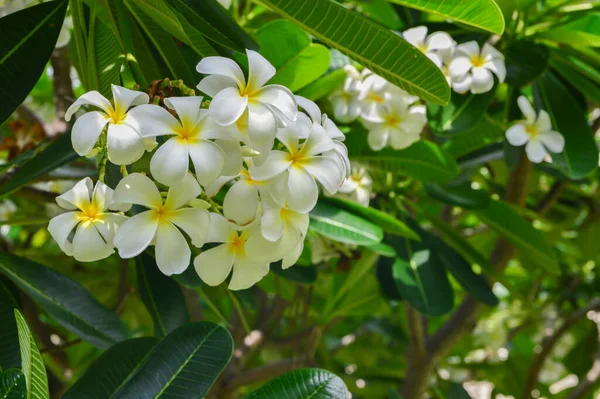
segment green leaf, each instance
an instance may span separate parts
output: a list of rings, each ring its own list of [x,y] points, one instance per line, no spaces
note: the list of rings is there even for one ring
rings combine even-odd
[[[67,0],[61,0],[35,5],[0,18],[0,37],[2,37],[2,45],[0,49],[0,79],[3,83],[0,87],[0,96],[2,100],[0,107],[0,125],[4,122],[26,98],[42,74],[53,51],[60,31],[68,4]]]
[[[310,213],[310,229],[326,237],[339,242],[356,245],[372,245],[381,241],[383,237],[383,232],[380,227],[360,217],[354,215],[340,208],[321,201],[315,207]]]
[[[228,331],[222,327],[209,322],[188,323],[174,331],[158,343],[151,351],[144,362],[137,368],[135,372],[111,398],[120,398],[143,397],[147,398],[164,397],[171,397],[200,398],[204,397],[216,379],[230,360],[233,352],[233,340]]]
[[[561,26],[548,29],[537,35],[537,37],[552,40],[559,43],[567,44],[578,47],[600,47],[600,13],[587,13],[582,17]]]
[[[162,337],[167,335],[174,330],[185,323],[189,318],[185,301],[179,285],[171,278],[166,276],[159,270],[155,260],[151,256],[146,253],[142,253],[136,260],[137,279],[140,296],[152,318],[154,325],[154,335],[158,337]]]
[[[511,206],[501,201],[496,200],[492,200],[488,208],[474,211],[478,217],[490,227],[495,230],[504,237],[517,248],[533,260],[535,260],[536,264],[552,274],[558,274],[560,271],[556,255],[553,248],[548,242],[543,233],[535,229],[530,222],[517,213]]]
[[[0,398],[5,399],[27,399],[27,386],[24,374],[18,369],[11,368],[0,372]]]
[[[277,20],[269,23],[257,31],[256,36],[263,56],[273,64],[277,71],[269,83],[284,85],[294,92],[313,82],[321,76],[328,70],[330,62],[330,52],[325,46],[318,44],[313,44],[309,36],[294,24],[286,20]]]
[[[505,58],[507,73],[506,82],[512,86],[524,86],[530,83],[534,80],[546,70],[548,66],[549,56],[549,52],[547,47],[543,45],[528,41],[512,41],[506,49]]]
[[[463,185],[456,187],[444,187],[432,184],[426,184],[425,187],[426,193],[431,197],[450,205],[458,206],[467,209],[478,209],[487,207],[489,205],[490,199],[489,193],[483,190],[474,190],[468,185]]]
[[[79,157],[73,150],[71,142],[71,135],[69,131],[56,139],[32,159],[27,162],[14,173],[9,181],[5,182],[0,188],[0,199],[38,178],[43,176],[57,168],[71,162]]]
[[[62,399],[77,399],[81,398],[92,399],[103,399],[111,397],[137,370],[146,359],[150,351],[157,343],[159,339],[152,337],[144,337],[124,341],[113,346],[103,353],[101,357],[92,364],[85,373],[64,395]]]
[[[580,92],[588,97],[597,103],[600,103],[600,86],[575,70],[568,65],[558,62],[552,62],[552,67],[557,70],[560,75]]]
[[[45,367],[39,350],[25,319],[19,310],[15,309],[14,312],[18,329],[19,344],[21,353],[21,369],[25,378],[27,389],[27,399],[45,399],[49,398],[48,381]]]
[[[452,156],[457,158],[468,154],[476,150],[478,150],[492,143],[497,142],[503,139],[505,133],[501,127],[487,117],[484,117],[479,123],[468,130],[460,133],[452,137],[442,145],[442,148]]]
[[[321,200],[327,202],[333,205],[344,209],[356,215],[367,219],[381,227],[385,232],[419,241],[420,239],[418,235],[403,222],[388,214],[372,207],[365,207],[354,202],[335,197],[326,197]]]
[[[504,18],[500,9],[494,0],[477,0],[465,2],[461,0],[389,0],[390,2],[434,14],[468,25],[501,35],[504,31],[505,25]]]
[[[0,255],[0,271],[32,299],[51,316],[64,327],[95,346],[102,349],[108,348],[115,343],[124,340],[128,334],[126,328],[116,315],[104,307],[83,287],[75,281],[44,266],[2,251]]]
[[[317,280],[318,271],[316,267],[311,265],[309,266],[301,266],[295,265],[286,269],[281,269],[281,262],[277,262],[271,264],[270,270],[275,274],[284,278],[291,281],[302,284],[314,284]]]
[[[0,366],[5,369],[12,368],[18,368],[21,364],[20,352],[18,342],[18,333],[17,326],[13,310],[18,308],[17,304],[8,288],[0,280],[0,324],[3,328],[0,328]]]
[[[397,30],[405,28],[405,25],[392,5],[385,0],[357,0],[359,11],[376,21],[390,29]]]
[[[453,383],[450,388],[449,392],[448,393],[448,399],[471,399],[471,397],[461,384],[455,383]]]
[[[441,106],[434,104],[427,104],[427,117],[429,125],[436,133],[444,135],[450,135],[462,132],[474,127],[484,118],[489,105],[495,94],[495,90],[494,89],[482,94],[469,94],[465,95],[454,92],[452,94],[450,102],[447,106]]]
[[[564,152],[560,155],[553,155],[553,158],[564,159],[564,165],[560,170],[572,179],[582,178],[598,168],[598,148],[595,141],[593,132],[587,121],[586,114],[568,90],[553,73],[546,72],[536,81],[534,93],[546,110],[550,113],[554,128],[564,136],[565,142]]]
[[[344,382],[337,376],[327,371],[319,369],[299,369],[282,375],[264,385],[259,389],[246,396],[246,399],[336,399],[347,398],[349,394]]]
[[[346,74],[343,69],[338,69],[324,76],[300,90],[297,94],[313,101],[317,101],[328,95],[343,84]]]
[[[394,84],[426,101],[442,104],[446,104],[450,96],[450,90],[443,75],[435,65],[418,50],[395,34],[355,12],[347,9],[340,4],[330,0],[305,0],[301,2],[294,0],[262,0],[260,1],[281,15],[295,23],[324,43],[337,49]]]

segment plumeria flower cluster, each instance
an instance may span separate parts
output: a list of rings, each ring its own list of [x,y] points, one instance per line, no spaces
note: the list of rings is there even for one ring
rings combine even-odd
[[[94,107],[76,120],[72,130],[72,141],[75,151],[82,156],[105,155],[110,162],[121,166],[124,177],[113,190],[101,181],[94,184],[88,177],[57,198],[58,205],[69,211],[50,220],[49,231],[64,252],[80,261],[94,261],[102,259],[117,251],[122,259],[134,258],[153,245],[157,267],[166,275],[183,273],[193,262],[196,273],[209,285],[219,285],[231,274],[229,289],[247,289],[268,274],[271,263],[281,261],[283,269],[294,265],[302,253],[309,224],[309,213],[317,203],[320,186],[329,195],[335,195],[351,171],[343,134],[315,103],[292,93],[284,86],[266,84],[275,74],[275,68],[258,53],[248,50],[248,76],[233,60],[222,57],[208,57],[201,60],[196,69],[204,76],[197,88],[212,98],[207,110],[202,108],[203,97],[197,96],[164,98],[164,107],[150,103],[150,97],[144,93],[114,86],[112,103],[97,92],[89,92],[80,97],[67,111],[67,120],[82,106]],[[127,174],[126,166],[139,160],[146,151],[152,152],[148,175],[141,173]],[[223,198],[221,206],[215,198]],[[225,196],[216,196],[222,190]]]

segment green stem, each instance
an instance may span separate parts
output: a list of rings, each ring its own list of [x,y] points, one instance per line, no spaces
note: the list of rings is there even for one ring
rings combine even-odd
[[[227,292],[229,296],[232,301],[235,308],[241,320],[243,327],[248,335],[251,331],[250,327],[244,312],[238,299],[231,291],[232,290],[227,289]]]

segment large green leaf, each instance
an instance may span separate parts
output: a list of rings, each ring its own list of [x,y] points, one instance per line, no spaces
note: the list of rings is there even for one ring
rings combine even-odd
[[[333,240],[347,244],[360,245],[372,245],[381,241],[383,237],[383,232],[380,227],[364,219],[333,205],[320,201],[310,213],[310,226],[311,230]]]
[[[343,381],[335,375],[327,371],[319,369],[299,369],[285,374],[269,382],[246,397],[246,399],[344,399],[348,397],[348,391]]]
[[[478,217],[510,242],[517,248],[528,256],[528,258],[534,260],[536,264],[551,273],[556,274],[560,272],[556,255],[553,249],[542,232],[535,229],[530,222],[517,213],[516,210],[509,205],[499,200],[492,200],[488,208],[475,211]]]
[[[18,329],[19,345],[21,353],[21,369],[25,377],[27,389],[26,399],[45,399],[49,398],[48,381],[45,366],[38,348],[25,319],[19,310],[15,309],[14,312]]]
[[[151,350],[146,359],[116,393],[111,397],[115,399],[136,397],[149,398],[163,397],[167,398],[182,397],[191,399],[204,397],[216,379],[230,360],[233,352],[233,340],[228,331],[222,327],[209,322],[188,323],[174,331],[162,340]]]
[[[564,159],[564,165],[560,170],[572,179],[580,179],[598,168],[598,150],[591,127],[587,123],[586,114],[568,90],[552,72],[546,72],[536,81],[535,88],[536,97],[543,103],[546,110],[550,113],[554,128],[564,136],[565,142],[564,152],[560,155],[553,155],[553,158]]]
[[[539,75],[545,71],[548,65],[549,56],[549,52],[547,47],[543,45],[528,41],[512,41],[506,49],[506,67],[507,71],[506,82],[514,86],[523,86],[535,80]]]
[[[77,399],[81,398],[92,399],[101,399],[110,398],[137,370],[146,359],[149,353],[159,340],[157,338],[149,337],[142,337],[124,341],[113,346],[103,353],[101,357],[92,364],[86,372],[64,395],[62,399]]]
[[[0,367],[5,369],[10,368],[18,368],[21,364],[20,352],[18,342],[18,333],[17,326],[13,310],[18,308],[13,296],[7,287],[0,280],[0,324],[3,328],[0,328]]]
[[[325,46],[318,44],[313,44],[309,36],[294,24],[286,20],[277,20],[269,23],[257,31],[256,35],[263,56],[273,64],[277,71],[270,83],[284,85],[294,92],[308,85],[324,74],[330,66],[330,52]]]
[[[87,90],[96,90],[108,98],[112,97],[111,84],[120,84],[120,70],[123,59],[118,39],[115,33],[108,24],[104,23],[98,18],[92,17],[90,21],[89,30],[91,33],[87,39],[87,61],[84,63],[88,66],[89,76]],[[92,9],[92,14],[95,14],[96,7],[94,5]]]
[[[584,46],[595,47],[600,47],[600,12],[590,12],[580,18],[560,26],[545,30],[536,36],[546,39],[549,39],[557,42],[567,44],[578,47]]]
[[[116,315],[104,307],[80,284],[61,274],[44,266],[16,256],[6,252],[0,252],[0,271],[32,299],[51,316],[63,326],[98,348],[107,348],[117,342],[124,340],[128,334],[126,328]]]
[[[600,85],[587,78],[586,76],[573,69],[570,65],[559,62],[552,62],[552,67],[557,70],[560,75],[580,92],[588,97],[597,103],[600,103]]]
[[[500,9],[494,0],[475,0],[466,2],[462,0],[389,0],[390,2],[431,13],[469,25],[498,34],[503,34],[505,25],[504,18]]]
[[[181,290],[178,284],[171,278],[166,276],[159,270],[155,260],[148,253],[144,253],[136,258],[136,262],[138,289],[141,297],[154,322],[154,335],[160,337],[165,336],[183,324],[188,320],[187,307]]]
[[[468,185],[463,185],[456,187],[447,187],[431,184],[426,184],[425,186],[426,192],[429,196],[450,205],[458,206],[467,209],[478,209],[487,207],[490,201],[490,197],[489,193],[483,190],[474,190]]]
[[[0,49],[0,96],[2,100],[0,107],[0,126],[25,99],[42,74],[55,46],[63,21],[67,7],[68,1],[60,0],[36,5],[0,18],[0,35],[2,42]]]
[[[408,92],[418,96],[424,100],[440,104],[448,103],[450,90],[442,73],[425,55],[392,32],[363,16],[331,0],[305,0],[300,2],[296,0],[260,0],[266,5],[298,25],[324,43],[339,50]]]
[[[79,157],[72,148],[70,131],[56,139],[37,155],[22,166],[12,175],[11,179],[0,187],[0,198],[5,196],[36,179],[45,175],[53,170],[74,160]]]
[[[442,148],[452,156],[457,158],[468,154],[476,150],[478,150],[490,144],[502,140],[505,132],[498,124],[486,117],[479,122],[479,123],[468,130],[451,137],[451,138],[442,145]]]
[[[326,75],[300,90],[297,94],[313,101],[317,101],[330,94],[336,89],[342,86],[346,75],[345,71],[342,69],[338,69]]]
[[[427,117],[429,125],[437,134],[450,135],[462,132],[474,127],[484,118],[490,102],[494,97],[495,90],[494,89],[482,94],[471,94],[465,95],[454,92],[452,94],[450,103],[445,106],[441,106],[434,104],[427,104]]]
[[[360,12],[366,15],[390,29],[397,30],[404,29],[406,26],[392,5],[386,0],[357,0],[356,2]]]
[[[11,369],[0,371],[0,398],[5,399],[27,399],[27,386],[24,374],[18,369],[11,368]]]

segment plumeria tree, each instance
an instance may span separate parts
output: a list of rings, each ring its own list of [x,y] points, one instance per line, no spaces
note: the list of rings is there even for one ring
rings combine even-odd
[[[585,0],[512,1],[404,0],[0,0],[0,245],[0,398],[185,398],[252,399],[591,398],[600,393],[600,300],[597,275],[599,237],[600,21],[597,2]]]

